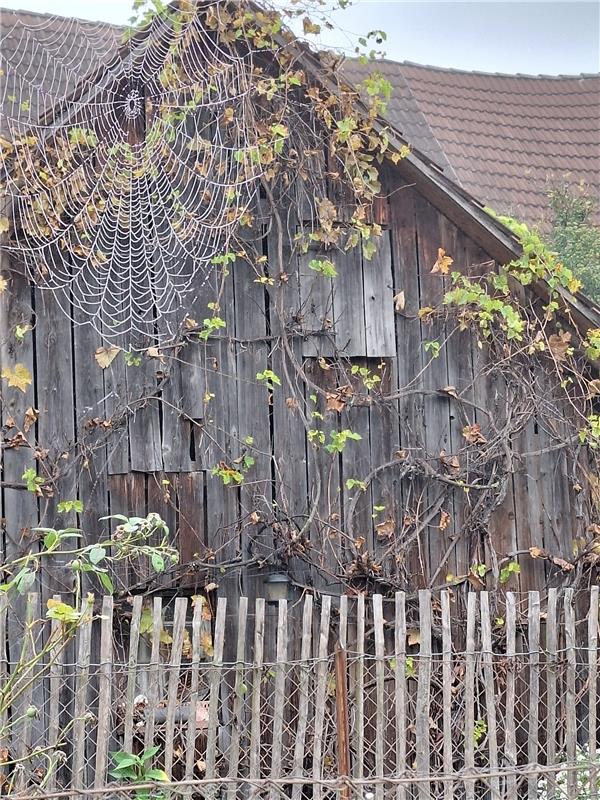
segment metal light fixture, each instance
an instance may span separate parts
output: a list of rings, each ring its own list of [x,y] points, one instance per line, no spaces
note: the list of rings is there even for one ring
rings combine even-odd
[[[289,576],[285,573],[275,572],[268,575],[265,580],[266,601],[270,603],[276,603],[280,600],[287,599],[290,582]]]

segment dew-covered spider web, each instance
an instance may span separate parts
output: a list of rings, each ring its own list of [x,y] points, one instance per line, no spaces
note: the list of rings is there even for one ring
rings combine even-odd
[[[77,323],[90,323],[106,338],[130,333],[171,337],[213,268],[228,250],[231,239],[257,193],[261,170],[260,159],[248,157],[257,140],[250,132],[253,116],[252,70],[255,57],[250,47],[224,43],[217,31],[225,3],[210,4],[186,4],[186,11],[156,16],[141,30],[127,37],[122,30],[108,25],[49,16],[3,13],[1,51],[1,99],[4,110],[1,131],[5,216],[11,222],[6,247],[24,263],[35,285],[52,291],[66,314]]]

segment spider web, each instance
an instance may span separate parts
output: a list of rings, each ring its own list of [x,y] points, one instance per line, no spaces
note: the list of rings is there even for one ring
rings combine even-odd
[[[12,231],[7,247],[23,261],[35,285],[53,292],[64,311],[76,324],[92,324],[106,339],[131,333],[171,338],[232,238],[256,195],[262,167],[243,156],[253,142],[246,120],[253,120],[252,52],[224,44],[196,7],[175,17],[156,15],[145,29],[124,42],[120,28],[58,17],[12,16],[0,43],[2,75],[0,98],[6,111],[2,124],[3,178]],[[217,20],[225,3],[213,3],[211,12]]]

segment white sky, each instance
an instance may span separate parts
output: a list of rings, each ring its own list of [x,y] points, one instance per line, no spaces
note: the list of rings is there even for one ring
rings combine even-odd
[[[600,2],[528,0],[524,2],[493,1],[457,2],[453,0],[409,2],[398,0],[354,0],[353,6],[335,17],[335,22],[349,32],[360,35],[374,28],[386,30],[389,38],[385,48],[389,58],[459,68],[489,71],[558,74],[600,71]],[[79,17],[123,24],[131,14],[131,1],[125,0],[0,0],[0,6]],[[338,30],[323,37],[323,43],[330,46],[346,47],[353,42],[352,37]]]

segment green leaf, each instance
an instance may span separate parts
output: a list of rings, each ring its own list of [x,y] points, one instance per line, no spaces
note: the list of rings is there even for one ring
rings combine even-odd
[[[104,559],[106,555],[106,548],[99,546],[94,546],[89,552],[89,559],[92,564],[96,565]]]
[[[144,762],[151,758],[159,752],[160,746],[155,745],[142,752],[139,757],[140,761]]]
[[[59,536],[58,532],[54,530],[49,530],[44,537],[43,542],[45,549],[49,551],[53,549],[59,541]]]
[[[159,573],[163,572],[165,568],[165,563],[163,557],[158,553],[154,552],[151,556],[151,560],[152,566],[155,571]]]
[[[107,573],[103,572],[96,573],[97,574],[102,585],[106,591],[110,594],[114,594],[114,586],[112,581],[110,577]]]
[[[164,770],[160,769],[150,769],[144,773],[144,779],[162,782],[168,782],[169,778],[167,774]]]

